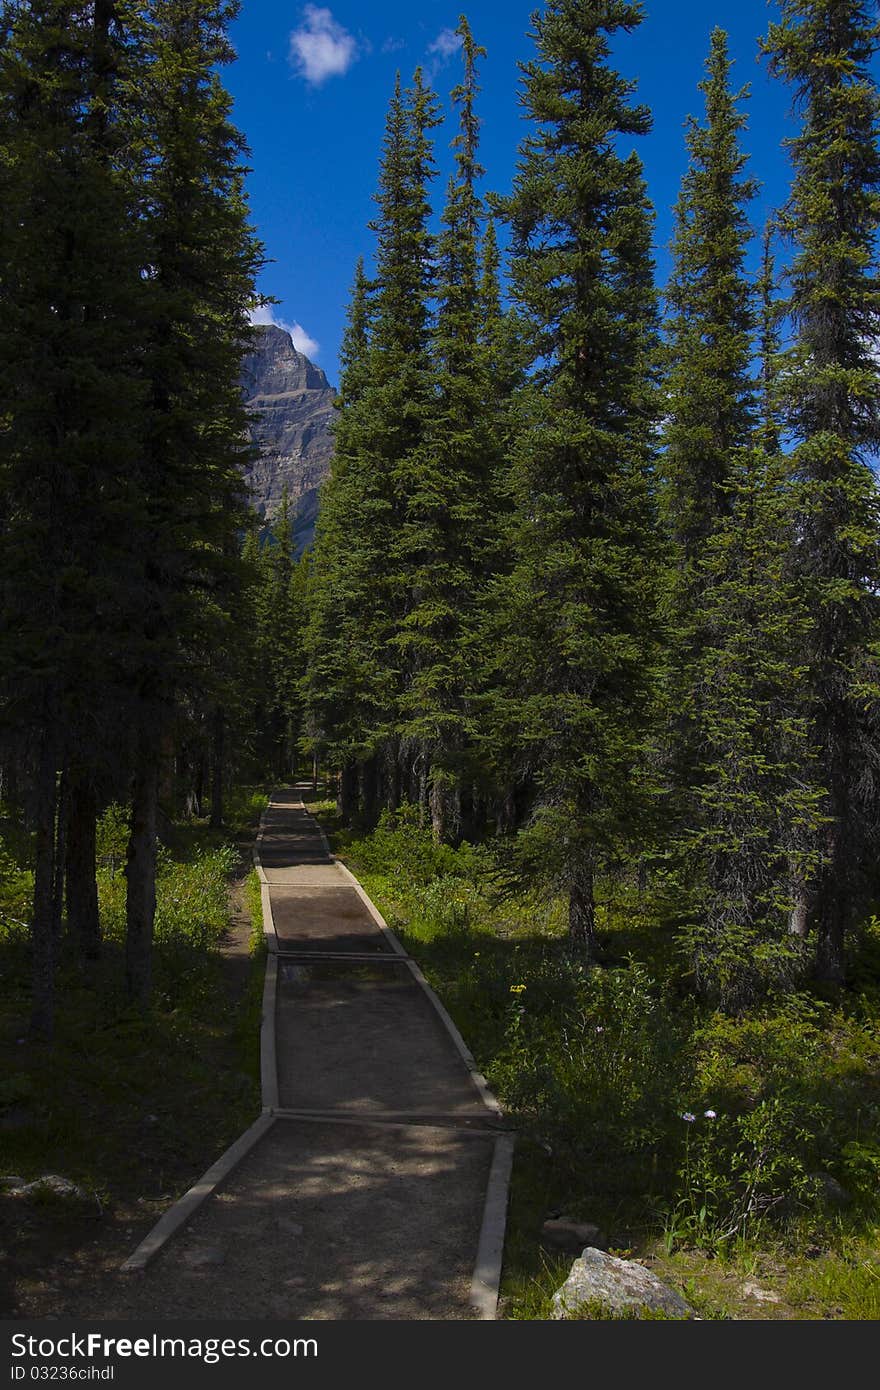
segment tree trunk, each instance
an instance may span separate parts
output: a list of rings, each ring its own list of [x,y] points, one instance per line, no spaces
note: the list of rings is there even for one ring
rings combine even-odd
[[[222,707],[217,707],[214,714],[212,736],[211,795],[210,828],[221,829],[223,825],[223,782],[225,747],[225,717]]]
[[[152,946],[156,899],[157,810],[159,777],[158,741],[152,733],[141,730],[138,740],[137,761],[134,780],[126,872],[127,880],[126,987],[129,999],[143,1007],[149,1004],[152,981]]]
[[[56,950],[55,922],[55,864],[56,774],[53,737],[45,729],[41,734],[36,785],[36,834],[32,931],[32,997],[30,1027],[31,1035],[48,1041],[52,1037],[54,1021],[54,981]]]
[[[357,815],[359,782],[358,775],[358,764],[353,761],[349,761],[344,764],[339,778],[337,796],[337,809],[345,824],[350,826]]]
[[[513,787],[508,787],[496,810],[496,834],[501,835],[509,834],[515,828],[517,816],[515,791]]]
[[[382,751],[382,784],[384,808],[393,812],[399,808],[402,799],[401,784],[401,759],[398,739],[391,738],[385,744]]]
[[[317,752],[314,752],[312,759],[312,789],[313,793],[317,793],[319,780],[319,762]]]
[[[82,958],[95,961],[100,955],[101,935],[96,877],[96,841],[97,799],[93,779],[83,769],[71,771],[67,820],[66,863],[67,928],[76,941]]]
[[[428,782],[429,762],[427,752],[424,747],[420,747],[412,765],[412,790],[414,794],[410,798],[415,800],[418,807],[419,826],[424,826],[429,818],[429,791]]]
[[[378,820],[377,807],[379,789],[377,760],[375,756],[371,756],[359,765],[360,784],[359,789],[359,800],[360,816],[363,823],[368,829],[374,827]]]
[[[17,807],[20,799],[19,790],[19,768],[15,757],[10,754],[0,770],[0,801],[10,807]]]
[[[791,884],[792,896],[792,905],[789,917],[789,934],[804,939],[808,934],[812,896],[808,891],[805,884],[794,879]]]
[[[433,836],[438,843],[447,844],[455,844],[460,837],[462,817],[460,788],[457,783],[451,783],[446,780],[442,769],[433,768],[431,774],[429,800]]]
[[[845,931],[849,916],[848,867],[848,852],[840,842],[845,831],[833,823],[826,831],[826,861],[820,872],[813,901],[813,917],[816,929],[815,975],[818,980],[838,984],[843,983],[845,978]]]
[[[569,946],[572,951],[587,961],[592,961],[595,953],[595,915],[594,884],[592,868],[585,864],[578,868],[569,890]]]
[[[66,850],[70,780],[69,769],[65,764],[61,771],[57,796],[54,861],[53,918],[53,926],[56,942],[61,941],[65,890]]]

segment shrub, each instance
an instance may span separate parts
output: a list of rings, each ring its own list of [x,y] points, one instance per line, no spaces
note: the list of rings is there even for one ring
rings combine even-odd
[[[164,853],[160,853],[154,938],[157,946],[205,950],[217,945],[229,923],[228,876],[235,865],[237,855],[234,846],[226,845],[213,851],[200,850],[190,863],[175,863]],[[102,926],[106,938],[122,942],[125,934],[126,879],[120,871],[106,868],[98,874],[99,896]]]
[[[510,986],[505,1044],[491,1068],[491,1078],[505,1100],[575,1162],[587,1157],[614,1161],[627,1154],[649,1154],[661,1147],[678,1104],[681,1085],[681,1025],[641,964],[613,970],[587,970],[560,956],[553,963],[547,962],[534,975]]]
[[[769,1218],[792,1215],[795,1211],[820,1204],[823,1187],[814,1170],[818,1161],[816,1136],[827,1119],[827,1111],[818,1101],[799,1103],[779,1096],[761,1100],[753,1110],[737,1116],[720,1115],[710,1107],[700,1115],[686,1110],[680,1117],[685,1130],[684,1159],[679,1173],[681,1196],[668,1213],[666,1236],[668,1249],[681,1241],[715,1249],[736,1238],[754,1237]]]
[[[29,934],[29,924],[33,886],[32,874],[19,866],[5,847],[0,842],[0,943],[26,940]]]
[[[436,842],[429,826],[421,820],[417,806],[406,804],[396,811],[383,813],[375,830],[352,848],[352,860],[361,870],[391,878],[393,884],[408,889],[424,889],[445,878],[467,879],[475,883],[482,874],[488,873],[491,863],[486,851],[464,843],[455,848]]]

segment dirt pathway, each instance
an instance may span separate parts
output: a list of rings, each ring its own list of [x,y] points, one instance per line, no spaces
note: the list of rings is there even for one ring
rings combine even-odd
[[[124,1318],[459,1319],[492,1316],[494,1264],[499,1258],[507,1180],[498,1178],[501,1119],[454,1031],[354,880],[334,859],[295,790],[276,794],[265,818],[258,849],[271,914],[266,933],[274,955],[266,997],[273,1016],[264,1026],[277,1072],[268,1091],[276,1101],[264,1114],[265,1129],[246,1155],[139,1273],[112,1273],[68,1314],[86,1316],[99,1306],[104,1316]]]

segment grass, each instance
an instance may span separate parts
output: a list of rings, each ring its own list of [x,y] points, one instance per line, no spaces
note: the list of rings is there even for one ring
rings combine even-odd
[[[562,903],[501,893],[492,847],[440,848],[410,810],[368,834],[340,826],[334,802],[319,792],[308,805],[442,999],[519,1131],[511,1192],[502,1294],[505,1317],[544,1318],[572,1260],[542,1249],[540,1228],[549,1216],[562,1214],[599,1225],[610,1249],[645,1261],[707,1319],[876,1318],[880,1262],[880,937],[876,919],[866,923],[846,991],[832,996],[809,990],[771,1000],[735,1019],[695,1003],[665,902],[625,883],[606,885],[600,936],[602,965],[586,971],[569,957]]]
[[[52,1172],[73,1180],[88,1196],[84,1202],[51,1201],[44,1209],[0,1196],[0,1248],[6,1247],[5,1270],[13,1284],[27,1281],[71,1249],[99,1241],[121,1211],[129,1219],[139,1203],[146,1219],[186,1188],[253,1119],[260,1109],[259,1033],[262,987],[261,971],[253,968],[233,981],[221,949],[231,921],[230,883],[241,875],[240,847],[227,836],[195,823],[175,825],[161,853],[152,1006],[144,1015],[126,1004],[123,993],[124,880],[120,844],[122,817],[113,809],[102,824],[99,887],[104,944],[100,961],[82,964],[65,941],[58,970],[56,1028],[51,1046],[27,1038],[29,946],[24,928],[17,925],[27,911],[29,874],[16,868],[0,877],[0,1173],[30,1181]],[[251,837],[260,799],[249,793],[238,796],[228,830],[234,836]],[[252,918],[251,950],[255,962],[262,951],[262,917]],[[249,879],[238,890],[251,914],[260,904]]]

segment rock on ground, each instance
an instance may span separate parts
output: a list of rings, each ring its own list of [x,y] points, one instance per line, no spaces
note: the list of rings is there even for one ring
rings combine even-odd
[[[575,1314],[588,1303],[599,1303],[613,1313],[628,1313],[659,1312],[674,1318],[693,1318],[694,1312],[681,1296],[664,1284],[650,1271],[636,1262],[621,1259],[589,1246],[574,1263],[566,1281],[554,1295],[552,1317],[559,1320]]]

